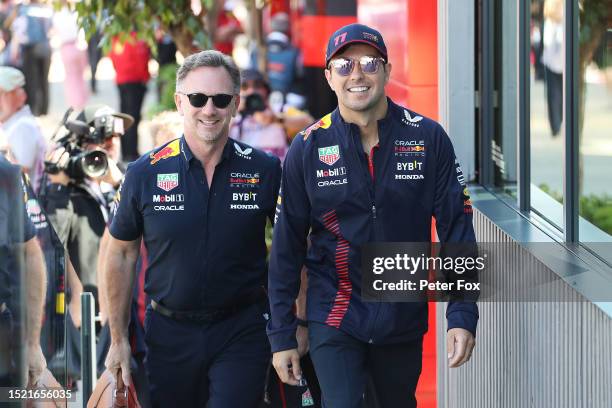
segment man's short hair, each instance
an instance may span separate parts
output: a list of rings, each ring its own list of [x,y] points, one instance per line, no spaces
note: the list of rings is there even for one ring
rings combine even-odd
[[[188,56],[183,63],[178,69],[176,75],[176,90],[178,90],[181,82],[188,74],[190,72],[200,67],[223,67],[227,71],[231,78],[233,85],[233,93],[238,94],[240,90],[240,71],[239,69],[231,57],[216,50],[206,50]]]

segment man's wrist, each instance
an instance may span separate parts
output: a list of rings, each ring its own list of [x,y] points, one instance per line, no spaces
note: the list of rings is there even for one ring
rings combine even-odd
[[[297,322],[297,325],[303,327],[308,327],[308,321],[300,318],[296,318]]]
[[[40,346],[40,341],[37,339],[31,339],[27,341],[27,346],[30,348],[39,348]]]

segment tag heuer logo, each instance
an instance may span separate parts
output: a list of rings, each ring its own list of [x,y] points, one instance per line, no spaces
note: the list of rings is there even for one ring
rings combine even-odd
[[[323,147],[318,149],[319,160],[324,163],[331,166],[340,158],[339,148],[338,144],[333,146]]]
[[[167,192],[171,191],[173,189],[179,185],[178,173],[171,173],[167,174],[157,174],[157,187]]]

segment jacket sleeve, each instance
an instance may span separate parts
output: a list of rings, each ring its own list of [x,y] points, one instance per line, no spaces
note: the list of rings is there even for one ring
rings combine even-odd
[[[294,140],[289,150],[284,163],[280,191],[277,201],[275,216],[275,222],[270,260],[268,283],[271,318],[268,323],[267,331],[272,352],[276,352],[290,349],[297,348],[296,334],[296,319],[292,309],[298,294],[300,282],[300,272],[304,262],[307,244],[306,240],[310,225],[310,206],[305,186],[303,163],[303,140],[299,135]]]
[[[434,203],[434,214],[438,236],[441,243],[475,243],[471,248],[476,248],[475,244],[476,240],[472,222],[472,209],[464,176],[459,163],[455,155],[452,144],[448,136],[440,126],[437,126],[436,139],[437,146],[436,153],[437,170]],[[450,301],[447,308],[446,315],[449,329],[456,328],[462,328],[468,330],[475,336],[479,316],[477,304],[473,301]],[[478,280],[475,273],[466,274],[461,277],[472,281]],[[470,245],[460,247],[468,249]]]
[[[280,161],[278,158],[275,158],[275,162],[273,176],[273,194],[274,202],[278,202],[279,193],[282,173]],[[276,209],[273,207],[271,207],[269,213],[268,211],[268,216],[273,225],[275,221],[275,215]]]
[[[143,226],[144,222],[139,203],[139,192],[138,188],[142,181],[138,179],[142,173],[137,170],[130,163],[115,197],[115,201],[113,204],[113,217],[109,229],[110,234],[116,239],[124,241],[132,241],[138,239],[143,233],[144,228]]]

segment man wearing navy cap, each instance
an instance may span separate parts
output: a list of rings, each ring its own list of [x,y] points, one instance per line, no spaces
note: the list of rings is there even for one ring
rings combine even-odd
[[[423,302],[399,303],[364,301],[362,297],[361,247],[370,242],[430,242],[432,220],[434,216],[440,242],[475,242],[470,203],[462,173],[449,138],[439,124],[395,103],[384,95],[391,71],[384,39],[378,31],[360,24],[351,24],[336,31],[328,41],[325,76],[338,99],[338,108],[296,136],[286,157],[277,209],[269,274],[269,296],[271,307],[268,335],[272,347],[274,367],[285,383],[297,384],[302,377],[297,349],[296,328],[298,324],[308,326],[310,352],[321,387],[325,407],[361,407],[368,376],[373,381],[376,399],[381,407],[416,407],[415,390],[421,370],[423,336],[427,329],[427,304]],[[447,312],[449,365],[455,368],[470,360],[479,312],[475,302],[449,302]],[[292,308],[300,286],[300,269],[304,263],[308,271],[307,322],[296,319]],[[307,250],[307,235],[311,243]]]
[[[269,313],[264,290],[266,269],[265,225],[273,216],[280,180],[280,160],[228,137],[230,121],[236,113],[240,100],[240,73],[232,59],[218,51],[208,50],[187,57],[177,72],[175,100],[179,112],[183,117],[184,136],[168,143],[130,164],[119,192],[107,250],[108,256],[105,273],[111,338],[106,365],[115,374],[120,367],[125,383],[129,382],[130,347],[127,334],[130,299],[136,260],[142,239],[148,255],[144,289],[151,300],[144,321],[147,353],[145,362],[153,406],[163,407],[256,407],[261,400],[270,354],[265,328]]]

